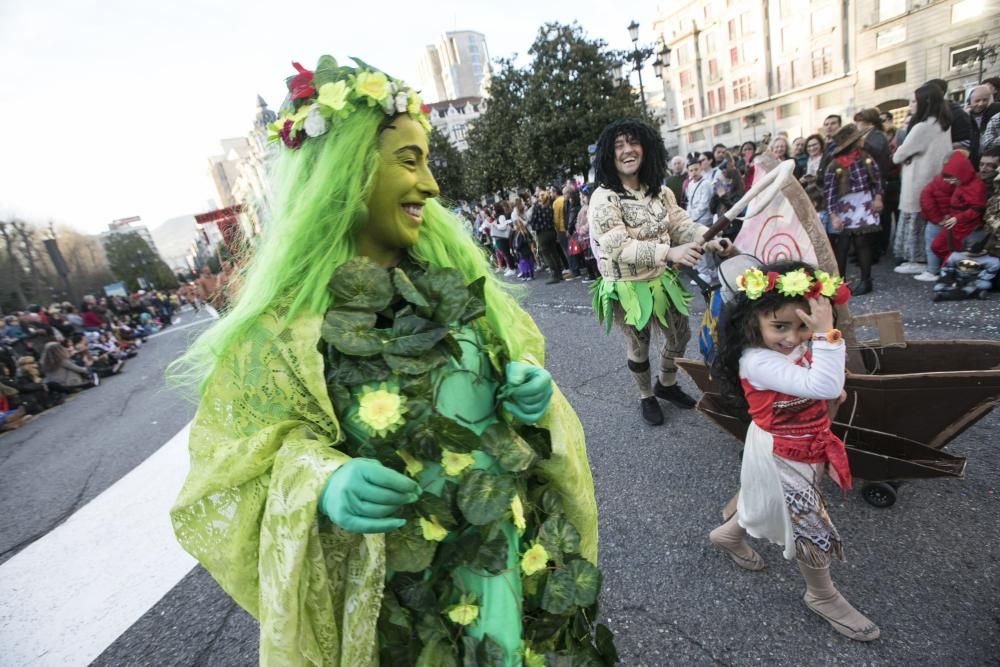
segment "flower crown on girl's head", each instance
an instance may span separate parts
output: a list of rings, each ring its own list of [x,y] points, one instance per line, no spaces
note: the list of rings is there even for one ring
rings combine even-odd
[[[751,300],[756,300],[766,292],[776,290],[783,296],[792,297],[816,298],[820,296],[828,297],[833,304],[839,305],[848,302],[850,291],[841,278],[832,276],[822,270],[815,270],[811,276],[805,269],[800,268],[781,274],[771,271],[765,274],[759,268],[749,268],[736,278],[737,291],[744,293]]]
[[[296,62],[291,63],[298,73],[285,81],[290,93],[282,106],[277,120],[267,126],[269,141],[281,141],[289,149],[298,149],[304,139],[321,136],[329,130],[331,124],[346,118],[358,108],[378,106],[388,116],[406,113],[421,124],[425,131],[430,131],[431,127],[427,117],[429,110],[423,103],[416,91],[400,80],[394,79],[357,58],[352,58],[358,67],[339,66],[332,56],[322,55],[314,71],[309,71]]]

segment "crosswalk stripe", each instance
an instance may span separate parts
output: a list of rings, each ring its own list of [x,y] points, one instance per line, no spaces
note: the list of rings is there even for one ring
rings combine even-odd
[[[154,454],[74,514],[67,521],[0,566],[0,664],[7,666],[30,665],[34,667],[88,665],[180,581],[197,563],[176,544],[167,514],[188,470],[187,444],[190,423]]]

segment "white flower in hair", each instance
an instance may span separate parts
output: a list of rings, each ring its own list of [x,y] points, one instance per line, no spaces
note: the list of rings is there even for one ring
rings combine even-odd
[[[315,104],[310,107],[308,114],[304,122],[303,127],[308,137],[314,138],[325,134],[328,130],[328,123],[320,114],[319,105]]]
[[[395,111],[400,114],[408,112],[408,106],[409,94],[405,91],[401,91],[395,94]]]
[[[393,115],[395,108],[395,102],[394,98],[392,94],[387,94],[383,99],[382,97],[381,103],[383,110],[386,115]]]

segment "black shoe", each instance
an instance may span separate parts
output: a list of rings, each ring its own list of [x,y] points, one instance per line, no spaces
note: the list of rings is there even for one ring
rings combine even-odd
[[[664,420],[662,409],[659,404],[657,398],[655,396],[641,399],[640,406],[642,417],[647,424],[655,426],[663,424]]]
[[[654,388],[654,395],[659,398],[668,401],[677,407],[683,409],[691,409],[695,407],[697,403],[695,399],[688,395],[676,384],[665,388],[657,379]]]
[[[866,280],[861,280],[854,284],[850,289],[852,296],[858,296],[870,293],[873,288],[871,278]]]

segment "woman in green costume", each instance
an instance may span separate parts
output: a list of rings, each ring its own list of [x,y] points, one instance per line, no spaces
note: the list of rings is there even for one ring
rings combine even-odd
[[[594,623],[598,590],[596,505],[580,422],[544,368],[544,342],[536,326],[492,275],[484,255],[437,199],[438,188],[428,167],[426,110],[413,90],[355,58],[357,67],[344,67],[325,55],[312,72],[297,65],[280,119],[269,129],[284,146],[274,172],[275,217],[247,268],[239,296],[229,312],[200,338],[172,370],[177,379],[200,382],[200,404],[190,435],[191,470],[171,514],[177,538],[235,600],[259,621],[262,665],[544,665],[547,657],[574,656],[583,664],[611,664],[617,660],[609,630]]]

